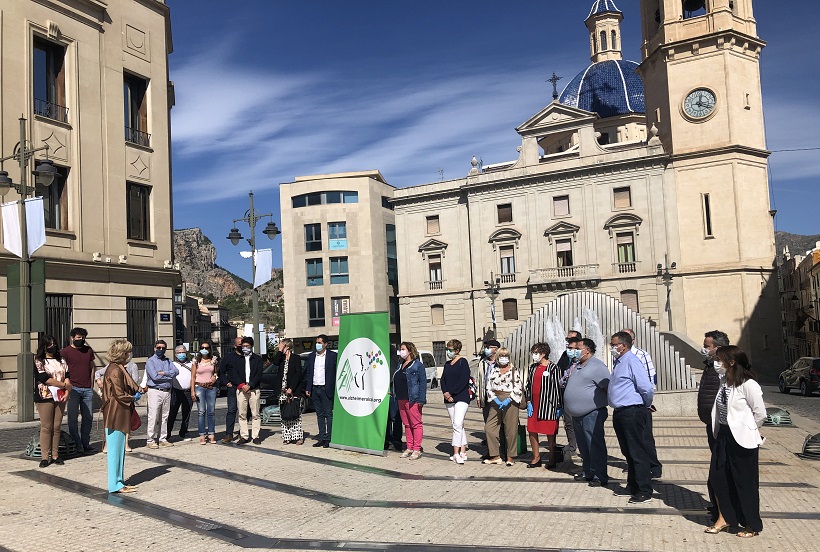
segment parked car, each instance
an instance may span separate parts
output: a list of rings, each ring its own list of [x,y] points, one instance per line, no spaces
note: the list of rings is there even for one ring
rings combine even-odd
[[[789,368],[780,373],[779,380],[779,392],[788,394],[792,388],[798,388],[802,396],[809,396],[815,391],[820,390],[820,358],[816,357],[804,357],[799,359]]]
[[[444,366],[438,367],[434,356],[432,352],[425,350],[419,350],[418,352],[425,369],[428,389],[435,389],[439,387],[439,378]]]

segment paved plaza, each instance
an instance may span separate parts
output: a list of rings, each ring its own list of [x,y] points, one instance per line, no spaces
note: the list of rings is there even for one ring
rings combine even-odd
[[[763,428],[767,440],[760,454],[761,504],[765,531],[757,538],[745,541],[728,534],[708,535],[702,532],[708,521],[705,498],[709,456],[703,425],[695,418],[655,418],[654,426],[659,455],[664,464],[663,479],[655,482],[653,503],[628,507],[626,498],[606,488],[591,488],[572,479],[579,466],[563,463],[557,471],[525,468],[523,461],[512,467],[483,465],[478,461],[483,430],[479,409],[471,408],[467,419],[471,446],[470,460],[463,466],[449,462],[450,421],[442,404],[435,402],[425,407],[424,457],[417,461],[402,460],[393,450],[385,458],[311,446],[310,436],[303,446],[282,445],[279,432],[264,431],[261,446],[199,445],[197,439],[168,448],[148,451],[142,428],[132,441],[135,451],[126,456],[127,483],[140,485],[137,494],[109,495],[106,491],[106,461],[102,453],[42,469],[19,454],[37,430],[37,424],[0,423],[0,549],[23,551],[47,549],[72,551],[149,550],[217,551],[244,548],[303,550],[434,550],[469,546],[473,550],[634,550],[638,551],[751,550],[816,550],[820,537],[820,462],[797,458],[806,435],[820,432],[819,422],[795,415],[795,427]],[[611,477],[621,486],[625,483],[624,462],[609,421],[607,427]],[[315,414],[304,416],[308,434],[315,435]],[[100,448],[101,428],[94,427],[95,445]],[[220,423],[226,411],[217,411]]]

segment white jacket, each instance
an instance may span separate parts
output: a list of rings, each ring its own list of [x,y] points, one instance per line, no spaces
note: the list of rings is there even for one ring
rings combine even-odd
[[[728,425],[736,442],[743,447],[749,449],[757,448],[764,440],[761,436],[759,430],[767,416],[761,387],[756,381],[749,379],[739,387],[728,387],[727,417]],[[717,401],[721,400],[722,390],[719,390],[712,410],[713,434],[717,436],[720,426],[717,409]],[[721,386],[725,381],[725,377],[721,376]]]

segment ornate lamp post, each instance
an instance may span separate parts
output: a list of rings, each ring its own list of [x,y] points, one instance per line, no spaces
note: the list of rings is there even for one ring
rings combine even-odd
[[[668,317],[669,332],[673,331],[671,300],[671,290],[673,278],[675,277],[670,271],[676,269],[676,263],[672,262],[669,266],[668,254],[665,254],[664,264],[657,263],[657,276],[661,281],[662,284],[667,287],[666,294],[666,305],[665,307]]]
[[[27,178],[30,162],[36,152],[49,150],[47,145],[40,148],[30,149],[26,137],[26,119],[21,117],[19,121],[20,125],[20,139],[12,155],[0,159],[0,163],[12,159],[17,160],[20,171],[20,184],[13,183],[6,170],[0,170],[0,196],[4,197],[12,187],[21,195],[18,204],[22,249],[19,267],[19,304],[20,352],[17,358],[17,421],[22,422],[34,420],[33,387],[34,383],[32,374],[34,355],[31,351],[31,311],[30,292],[31,284],[30,273],[31,261],[28,250],[27,220],[24,201],[28,198],[29,192],[35,194],[36,188],[28,185]],[[46,159],[38,162],[32,173],[35,177],[35,183],[47,186],[52,185],[57,171],[52,162]]]
[[[491,274],[490,279],[483,281],[486,287],[484,291],[487,293],[491,300],[492,321],[493,333],[493,339],[497,339],[497,329],[495,307],[495,301],[500,293],[500,287],[501,279],[494,276],[493,271]]]
[[[252,259],[252,282],[255,283],[257,266],[256,251],[256,238],[255,234],[256,224],[262,219],[266,217],[271,217],[262,233],[266,235],[272,240],[281,233],[272,218],[272,213],[262,214],[256,211],[254,207],[253,192],[249,192],[249,199],[250,207],[243,218],[233,220],[234,226],[227,237],[233,245],[237,245],[243,238],[235,224],[239,222],[244,222],[248,224],[250,228],[250,237],[247,241],[251,247]],[[257,349],[260,347],[259,342],[260,337],[259,332],[259,296],[257,287],[253,287],[252,291],[253,327],[253,336]]]

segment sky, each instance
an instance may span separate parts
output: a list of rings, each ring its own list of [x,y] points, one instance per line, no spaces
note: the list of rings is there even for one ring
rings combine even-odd
[[[516,159],[520,139],[514,129],[552,101],[552,85],[546,82],[554,70],[562,78],[559,90],[589,65],[588,32],[583,24],[593,0],[575,0],[571,2],[475,0],[415,0],[411,2],[364,0],[165,0],[171,8],[174,53],[170,56],[171,78],[175,83],[176,105],[171,112],[175,229],[200,227],[217,247],[217,263],[250,281],[251,265],[226,238],[234,219],[246,216],[249,192],[253,190],[256,209],[280,223],[278,185],[301,175],[379,169],[391,185],[402,187],[427,183],[467,175],[473,154],[488,164]],[[816,97],[820,84],[816,39],[803,22],[820,20],[820,1],[808,0],[775,1],[757,0],[754,4],[759,36],[768,43],[762,54],[761,66],[768,147],[774,152],[770,160],[773,207],[777,209],[776,229],[801,234],[820,234],[816,206],[820,201],[820,150],[786,151],[820,147],[820,116]],[[639,0],[616,0],[625,17],[622,26],[624,58],[640,62]],[[270,242],[262,235],[257,246],[274,248],[274,266],[281,266],[280,238]],[[239,232],[248,237],[248,225],[239,222]]]

